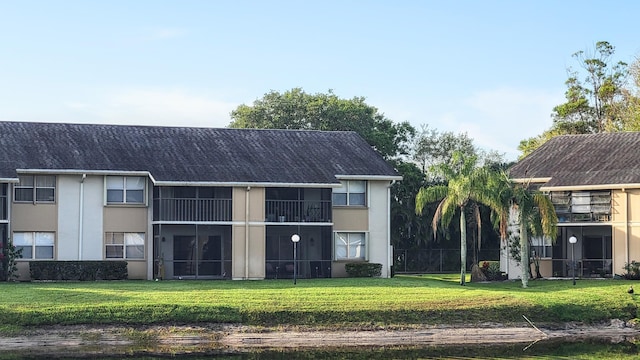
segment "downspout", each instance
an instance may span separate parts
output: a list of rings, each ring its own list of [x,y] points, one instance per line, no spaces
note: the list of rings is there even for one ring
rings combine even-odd
[[[388,260],[387,270],[389,279],[392,275],[391,271],[393,264],[393,247],[391,243],[391,187],[397,182],[393,179],[387,187],[387,226],[388,256]]]
[[[250,193],[251,187],[247,186],[246,190],[245,203],[245,264],[244,279],[249,279],[249,217],[250,213],[249,209],[250,201]]]
[[[630,245],[629,240],[629,210],[630,212],[629,203],[629,194],[627,193],[625,188],[622,188],[622,191],[625,195],[625,250],[625,254],[626,264],[630,263],[630,254],[629,249]]]
[[[82,260],[83,242],[83,218],[84,196],[84,182],[87,175],[83,173],[80,183],[79,206],[79,220],[78,233],[79,231],[78,238],[78,260]]]

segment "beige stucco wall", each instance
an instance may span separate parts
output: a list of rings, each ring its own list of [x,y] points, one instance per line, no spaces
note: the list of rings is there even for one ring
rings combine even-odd
[[[342,231],[363,232],[368,233],[369,229],[369,207],[333,207],[333,221],[334,225],[333,229],[334,233]],[[331,274],[332,277],[348,277],[344,265],[350,261],[332,261]]]
[[[42,231],[57,232],[57,222],[58,218],[57,207],[56,203],[38,204],[11,203],[11,227],[12,231]]]
[[[37,204],[15,203],[11,203],[11,218],[10,222],[11,226],[11,232],[33,231],[40,232],[52,232],[56,233],[54,248],[54,258],[55,260],[58,239],[57,232],[57,223],[58,215],[56,203]],[[17,274],[19,281],[26,281],[30,280],[29,265],[29,261],[25,260],[17,260],[17,265],[18,269]]]
[[[104,217],[104,227],[102,237],[104,239],[104,232],[130,232],[145,233],[145,250],[153,246],[152,233],[148,231],[148,208],[144,206],[105,206],[103,211]],[[128,279],[147,279],[149,270],[148,265],[152,260],[147,258],[144,260],[136,260],[128,261]],[[102,244],[101,249],[104,258],[105,247]],[[147,250],[144,255],[148,257]]]
[[[369,211],[368,207],[333,207],[333,215],[334,231],[368,231],[369,227]]]
[[[626,190],[612,190],[612,234],[613,270],[614,274],[620,274],[624,273],[624,265],[632,261],[640,261],[640,189],[630,189]]]
[[[147,207],[138,206],[134,207],[118,206],[106,206],[104,209],[104,232],[147,232],[147,211],[148,211]]]
[[[249,195],[249,221],[254,222],[263,222],[265,219],[265,189],[260,187],[250,187],[248,191],[246,187],[234,187],[232,197],[233,201],[232,208],[233,213],[232,218],[233,221],[245,221],[246,213],[246,196]]]
[[[133,279],[142,280],[147,279],[147,265],[146,267],[147,262],[142,260],[137,260],[135,261],[128,261],[127,264],[128,279]]]
[[[266,229],[264,225],[265,215],[265,189],[260,187],[237,187],[233,189],[233,212],[232,251],[232,279],[264,279],[265,275],[265,245]],[[248,221],[247,218],[247,198],[249,203],[248,214]]]
[[[539,266],[540,264],[540,271],[541,275],[545,278],[548,278],[553,276],[553,264],[552,259],[540,259]],[[535,265],[531,263],[531,269],[534,276],[536,275],[535,269]]]

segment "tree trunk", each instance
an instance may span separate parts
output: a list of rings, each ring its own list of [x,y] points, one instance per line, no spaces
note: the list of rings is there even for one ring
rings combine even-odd
[[[460,222],[461,244],[461,274],[460,285],[465,286],[466,270],[467,249],[466,232],[466,218],[463,207],[461,207],[460,216]]]
[[[528,284],[529,274],[531,268],[529,260],[529,245],[527,229],[525,222],[522,218],[520,224],[520,245],[521,259],[520,266],[521,264],[522,274],[521,279],[523,288],[527,288]]]

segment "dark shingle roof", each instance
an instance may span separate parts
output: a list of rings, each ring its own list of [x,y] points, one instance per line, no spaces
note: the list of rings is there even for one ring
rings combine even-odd
[[[355,132],[339,132],[171,127],[133,126],[15,122],[0,122],[0,178],[16,178],[16,169],[26,169],[110,171],[148,171],[156,181],[165,182],[278,183],[302,184],[307,183],[337,183],[335,175],[398,177],[397,172]]]
[[[579,135],[566,135],[554,137],[515,165],[510,170],[510,176],[515,179],[551,178],[544,187],[575,186],[588,186],[634,184],[640,184],[640,132],[622,132],[618,133],[606,133]]]

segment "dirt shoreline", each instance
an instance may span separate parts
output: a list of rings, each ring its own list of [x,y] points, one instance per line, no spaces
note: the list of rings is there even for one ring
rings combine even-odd
[[[302,327],[263,328],[226,324],[143,326],[52,326],[26,330],[18,334],[0,336],[0,347],[5,351],[34,355],[42,354],[73,355],[92,355],[104,353],[107,348],[110,354],[123,354],[140,353],[151,354],[210,353],[214,352],[235,353],[264,349],[337,348],[343,347],[426,346],[473,345],[502,345],[518,343],[527,344],[545,340],[555,340],[580,341],[588,339],[606,340],[615,343],[640,339],[640,329],[619,320],[613,320],[609,323],[598,325],[564,324],[537,327],[527,323],[510,325],[494,324],[481,324],[462,326],[427,326],[413,325],[405,327],[346,329]]]

